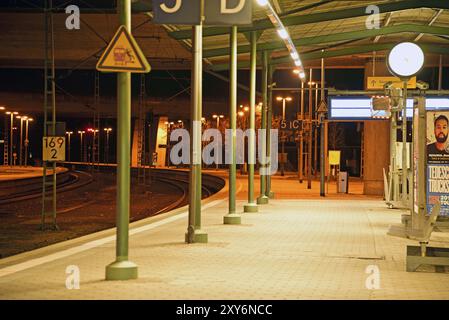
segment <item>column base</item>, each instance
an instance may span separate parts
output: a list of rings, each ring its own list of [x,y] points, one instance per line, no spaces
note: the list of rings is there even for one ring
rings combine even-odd
[[[195,229],[192,235],[188,235],[190,234],[187,232],[185,234],[185,242],[188,243],[208,243],[208,234],[204,231],[200,229]]]
[[[244,205],[244,212],[247,213],[253,213],[258,212],[258,207],[256,203],[248,203]]]
[[[258,197],[257,200],[257,204],[268,204],[269,200],[269,199],[266,195],[262,195]]]
[[[223,223],[225,224],[229,224],[236,225],[241,224],[241,215],[233,213],[234,214],[229,214],[223,217]]]
[[[136,264],[130,261],[127,260],[123,261],[116,261],[106,266],[106,280],[124,280],[137,279],[138,275],[138,268]]]

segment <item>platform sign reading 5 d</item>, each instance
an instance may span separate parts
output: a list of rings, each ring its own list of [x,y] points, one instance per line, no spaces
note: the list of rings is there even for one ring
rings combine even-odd
[[[252,22],[252,4],[254,0],[206,0],[204,3],[204,13],[205,19],[204,23],[208,25],[250,25]],[[157,24],[172,24],[199,25],[201,20],[201,4],[200,0],[153,0],[153,5],[154,17],[153,22]]]
[[[43,160],[46,161],[65,161],[65,150],[66,146],[65,137],[43,137]]]

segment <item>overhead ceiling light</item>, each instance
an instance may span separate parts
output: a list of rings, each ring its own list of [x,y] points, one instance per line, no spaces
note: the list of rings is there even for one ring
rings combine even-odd
[[[300,60],[299,59],[295,59],[297,60],[294,60],[295,65],[298,67],[300,67],[302,64]]]
[[[297,52],[296,51],[292,51],[291,53],[291,57],[295,60],[298,60],[299,58],[299,56]]]
[[[261,6],[266,6],[268,4],[268,0],[257,0],[257,3]]]
[[[282,29],[278,29],[277,31],[279,35],[282,39],[287,39],[289,36],[288,32],[283,28]]]

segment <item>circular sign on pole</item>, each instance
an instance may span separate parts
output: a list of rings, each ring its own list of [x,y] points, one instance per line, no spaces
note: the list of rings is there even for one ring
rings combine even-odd
[[[419,46],[414,43],[408,42],[404,42],[395,46],[390,52],[388,56],[387,63],[390,72],[397,76],[401,78],[406,78],[410,77],[414,75],[420,71],[424,64],[424,54],[422,50]]]

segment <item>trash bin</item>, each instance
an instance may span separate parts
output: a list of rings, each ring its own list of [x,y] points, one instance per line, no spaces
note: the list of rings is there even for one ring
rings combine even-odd
[[[338,175],[337,186],[337,193],[348,193],[348,172],[346,172],[340,171]]]

